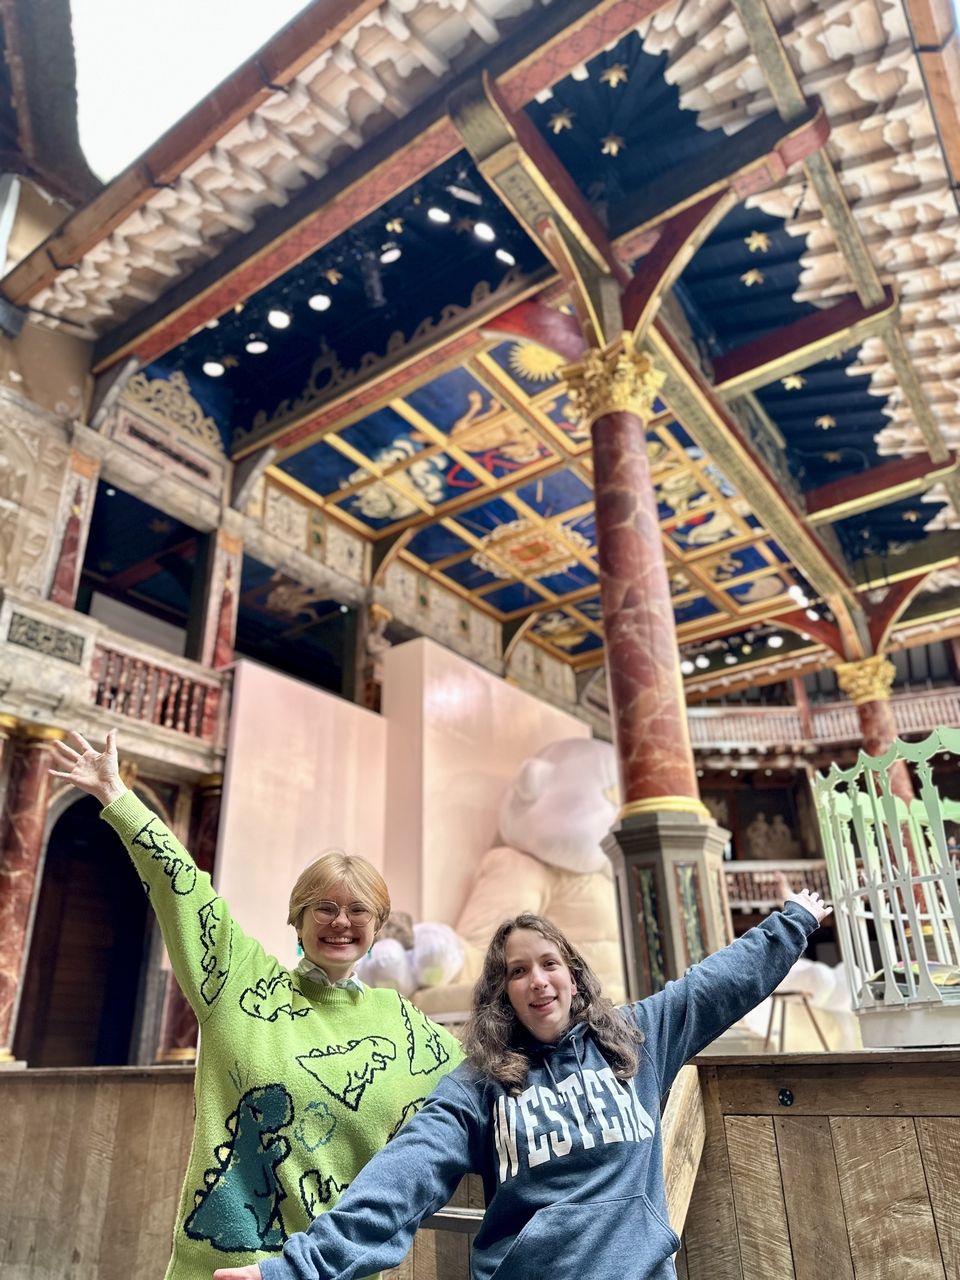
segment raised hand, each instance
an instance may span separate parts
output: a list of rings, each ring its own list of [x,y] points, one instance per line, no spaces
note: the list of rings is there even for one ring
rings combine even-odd
[[[778,892],[784,897],[784,904],[791,901],[795,902],[804,908],[820,923],[832,912],[832,908],[824,903],[818,892],[804,888],[798,892],[792,892],[786,876],[781,874],[777,879]]]
[[[80,789],[94,796],[105,806],[123,795],[126,789],[119,776],[115,729],[107,732],[104,750],[98,753],[81,734],[72,731],[69,736],[77,746],[71,746],[61,741],[54,741],[54,747],[63,769],[49,771],[53,776],[65,779]]]

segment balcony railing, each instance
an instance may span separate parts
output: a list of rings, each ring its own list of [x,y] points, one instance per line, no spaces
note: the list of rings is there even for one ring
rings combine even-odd
[[[807,721],[797,707],[692,707],[687,710],[692,746],[702,749],[733,747],[761,749],[794,748],[807,744],[823,745],[859,741],[861,734],[857,710],[850,702],[812,706]],[[960,689],[951,688],[895,695],[891,703],[899,737],[909,737],[927,734],[939,726],[960,727]]]
[[[198,663],[168,653],[152,645],[120,635],[86,615],[4,590],[0,602],[0,647],[4,652],[0,677],[0,711],[25,720],[62,727],[75,723],[91,724],[91,712],[101,733],[122,717],[131,727],[124,732],[128,742],[134,724],[142,725],[141,741],[129,744],[148,756],[158,751],[171,763],[211,773],[222,763],[229,709],[230,671],[212,671]]]
[[[175,660],[159,660],[131,642],[111,640],[96,643],[91,671],[95,705],[128,717],[199,739],[206,743],[215,744],[219,736],[219,714],[222,692],[220,676],[197,670]]]
[[[780,861],[766,860],[732,861],[724,863],[728,898],[732,912],[760,912],[772,910],[782,905],[783,896],[777,892],[778,876],[785,875],[794,893],[805,887],[816,891],[829,900],[830,890],[825,861],[813,859],[797,859]]]

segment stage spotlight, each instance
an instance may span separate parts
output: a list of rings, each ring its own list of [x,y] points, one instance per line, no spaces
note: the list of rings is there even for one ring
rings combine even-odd
[[[707,669],[710,665],[710,659],[704,654],[699,654],[694,661],[696,667],[702,670]]]
[[[313,310],[319,312],[323,312],[330,308],[332,304],[332,300],[330,296],[321,292],[313,295],[308,299],[308,306]]]
[[[445,210],[437,206],[433,206],[428,209],[427,214],[428,218],[435,223],[440,225],[447,224],[451,221],[451,215]]]
[[[249,354],[258,355],[266,353],[269,348],[267,342],[259,338],[251,338],[246,344],[245,349]]]
[[[268,323],[276,329],[281,330],[287,329],[291,323],[291,317],[289,313],[279,308],[273,308],[268,312],[267,319]]]
[[[221,377],[225,372],[225,365],[217,360],[208,360],[203,363],[202,368],[203,372],[208,376],[214,378]]]
[[[379,260],[381,264],[388,265],[398,260],[401,256],[401,248],[394,242],[387,242],[382,247]]]
[[[689,675],[693,673],[695,669],[692,661],[684,659],[680,664],[680,670],[682,674]]]
[[[775,634],[769,637],[767,642],[769,647],[772,648],[777,649],[783,646],[784,642],[783,635]]]
[[[477,238],[485,242],[493,242],[496,238],[496,233],[493,227],[489,224],[480,220],[474,226],[473,231]]]
[[[502,248],[497,248],[495,255],[497,259],[506,265],[511,266],[516,265],[516,258],[509,252]]]

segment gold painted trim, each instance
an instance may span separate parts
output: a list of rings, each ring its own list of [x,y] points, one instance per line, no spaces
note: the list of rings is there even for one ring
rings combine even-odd
[[[923,493],[953,475],[960,474],[960,459],[941,467],[935,467],[922,476],[871,492],[814,512],[807,517],[808,523],[814,527],[866,512],[893,502]]]
[[[62,740],[66,737],[67,731],[63,729],[50,726],[29,724],[22,726],[22,732],[28,740],[39,743]]]
[[[0,714],[0,732],[6,731],[15,732],[21,723],[15,716],[4,713]]]
[[[651,813],[662,812],[668,813],[679,812],[693,813],[699,816],[711,818],[709,811],[700,800],[683,796],[665,796],[629,802],[621,807],[619,817],[622,820]]]

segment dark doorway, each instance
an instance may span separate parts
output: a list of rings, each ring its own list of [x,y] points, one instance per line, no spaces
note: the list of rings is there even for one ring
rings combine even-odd
[[[100,804],[91,797],[82,797],[60,816],[50,835],[14,1045],[15,1056],[34,1068],[128,1064],[143,959],[148,906],[141,882],[118,838],[99,818]]]

